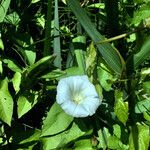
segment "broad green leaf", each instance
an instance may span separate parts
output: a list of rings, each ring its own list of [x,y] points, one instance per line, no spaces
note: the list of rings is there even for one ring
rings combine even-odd
[[[60,35],[59,31],[60,33],[59,28],[59,17],[58,4],[58,0],[55,0],[54,15],[54,36],[56,36],[54,39],[54,54],[58,55],[57,56],[55,60],[54,61],[54,65],[59,68],[61,69],[62,65],[61,67],[61,49],[60,44],[61,46],[60,41]]]
[[[56,55],[50,55],[52,56],[48,56],[44,57],[38,61],[34,64],[30,66],[27,70],[28,74],[27,76],[30,78],[37,77],[42,73],[46,70],[44,69],[48,69],[50,66],[50,65],[54,59],[55,59]]]
[[[22,71],[20,67],[14,62],[13,61],[8,59],[4,59],[3,61],[6,65],[7,63],[8,68],[15,72],[20,72],[21,74]]]
[[[144,111],[143,116],[146,120],[150,122],[150,113],[145,112]]]
[[[149,135],[150,129],[149,131],[149,126],[143,123],[144,124],[137,123],[136,125],[131,128],[131,131],[129,139],[129,150],[138,150],[136,149],[141,150],[148,150],[150,137]]]
[[[9,92],[8,87],[8,81],[6,77],[5,79],[0,82],[0,119],[6,123],[10,126],[11,125],[11,121],[13,112],[13,100]]]
[[[94,150],[94,148],[92,146],[91,139],[84,139],[80,140],[76,142],[75,141],[74,150]]]
[[[31,110],[36,103],[37,103],[38,93],[36,92],[30,92],[28,91],[26,92],[22,95],[20,95],[17,101],[18,109],[17,108],[18,116],[19,118],[23,116],[25,114],[30,110]]]
[[[96,43],[97,43],[104,39],[104,37],[100,34],[92,23],[91,21],[85,12],[81,7],[79,3],[79,1],[75,0],[67,0],[67,3],[68,5],[71,9],[85,30],[91,38],[95,44]],[[122,60],[121,56],[120,56],[118,51],[113,48],[109,43],[104,43],[106,44],[97,44],[98,49],[101,54],[106,62],[109,66],[113,70],[117,73],[120,74],[122,70],[123,65],[121,60]]]
[[[1,13],[0,18],[0,23],[3,22],[4,19],[7,12],[8,8],[10,4],[10,1],[12,0],[2,0],[0,3],[0,15]]]
[[[88,76],[94,78],[94,75],[93,77],[94,73],[95,69],[96,69],[97,59],[97,53],[93,43],[92,42],[87,50],[86,55],[86,71]]]
[[[141,48],[141,49],[138,53],[133,56],[134,66],[135,69],[137,69],[139,65],[145,61],[150,55],[150,38],[147,40],[146,40]]]
[[[66,149],[68,148],[63,147],[70,142],[77,139],[78,138],[85,135],[85,132],[80,129],[74,122],[72,126],[70,129],[69,129],[61,133],[50,137],[44,138],[42,138],[43,150],[59,149],[63,148]],[[64,121],[60,123],[66,122]]]
[[[115,103],[114,110],[117,117],[125,126],[127,119],[128,121],[128,103],[123,101],[123,92],[116,90],[115,93]]]
[[[147,18],[150,17],[150,2],[148,3],[147,3],[141,6],[138,10],[134,12],[134,16],[131,23],[135,25],[136,26],[138,26],[141,22],[142,20]]]
[[[98,148],[106,149],[108,145],[108,139],[107,141],[108,137],[112,136],[111,135],[108,130],[108,129],[104,127],[104,128],[99,130],[98,133],[98,139],[99,141]]]
[[[137,124],[138,130],[138,136],[139,150],[148,150],[150,137],[150,129],[148,125],[144,124],[137,123],[139,124]]]
[[[149,94],[150,94],[150,81],[145,81],[147,82],[143,82],[143,87],[146,93]]]
[[[150,110],[150,99],[147,99],[143,100],[139,102],[138,101],[135,107],[135,112],[138,113],[142,113],[147,111]]]
[[[113,132],[116,137],[120,139],[121,137],[121,129],[119,125],[117,124],[115,125],[113,125]]]
[[[20,18],[18,14],[16,13],[18,12],[14,12],[10,14],[5,16],[4,21],[6,23],[8,23],[15,26],[18,26],[19,21],[20,23]]]
[[[18,33],[16,39],[15,37],[16,42],[16,46],[18,50],[19,51],[20,51],[23,56],[26,63],[30,65],[34,64],[35,63],[36,55],[36,51],[34,45],[31,44],[33,44],[33,40],[31,36],[27,33],[21,34]]]
[[[47,112],[47,116],[43,123],[42,131],[42,135],[40,136],[47,136],[56,134],[61,132],[67,129],[67,128],[71,123],[73,121],[73,117],[70,116],[63,111],[59,105],[60,104],[54,103],[52,107],[48,113]]]
[[[98,75],[98,79],[102,87],[107,91],[113,90],[112,89],[112,84],[114,83],[115,79],[110,72],[110,70],[108,70],[108,68],[102,63],[101,63],[99,68],[97,70]]]
[[[69,68],[65,70],[66,74],[64,77],[66,77],[78,75],[84,75],[82,71],[80,71],[82,70],[78,68],[80,67],[72,67],[70,68]]]
[[[16,94],[20,89],[21,79],[21,73],[20,72],[16,72],[14,75],[14,77],[12,79],[13,86],[15,90]]]
[[[52,56],[48,56],[44,57],[38,61],[34,64],[32,65],[28,68],[26,70],[23,75],[24,76],[24,80],[22,82],[22,86],[27,89],[31,89],[32,86],[36,83],[37,83],[37,82],[40,77],[48,72],[52,63],[56,56],[54,55],[50,55]]]

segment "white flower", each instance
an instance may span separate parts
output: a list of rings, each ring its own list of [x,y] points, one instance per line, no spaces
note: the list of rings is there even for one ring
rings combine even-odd
[[[74,117],[83,117],[92,116],[95,112],[100,104],[100,100],[93,84],[89,81],[87,76],[85,75],[81,76],[71,76],[60,80],[57,87],[57,94],[56,99],[58,104],[60,104],[63,110],[68,114]]]

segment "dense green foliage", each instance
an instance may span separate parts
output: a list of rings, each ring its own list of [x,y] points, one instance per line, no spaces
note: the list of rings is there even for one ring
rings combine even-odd
[[[66,149],[85,150],[111,149],[122,150],[148,150],[150,139],[150,60],[150,0],[79,0],[46,0],[1,0],[0,3],[0,149],[13,150],[48,150],[57,149],[68,150]],[[75,75],[87,75],[96,88],[97,92],[102,99],[102,103],[94,115],[90,117],[82,118],[74,118],[64,112],[60,106],[56,103],[57,85],[58,81],[62,78]]]

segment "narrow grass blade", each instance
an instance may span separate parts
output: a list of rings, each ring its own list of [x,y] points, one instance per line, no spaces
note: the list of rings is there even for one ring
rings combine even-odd
[[[55,60],[54,61],[54,65],[59,68],[61,69],[61,53],[60,42],[60,38],[59,34],[60,36],[59,31],[59,21],[58,6],[58,0],[55,0],[55,6],[54,21],[54,38],[55,36],[54,41],[54,54],[58,55],[57,56]]]
[[[94,42],[95,43],[99,42],[100,40],[104,40],[104,37],[100,34],[92,23],[91,21],[85,12],[81,7],[79,3],[79,1],[75,0],[67,0],[67,3],[68,5],[71,9],[73,13],[74,13],[78,20],[81,24],[85,30]],[[109,66],[113,70],[118,74],[121,74],[122,69],[123,65],[121,59],[121,55],[117,54],[120,53],[114,49],[109,43],[103,43],[105,44],[101,44],[97,45],[99,51],[106,62]]]

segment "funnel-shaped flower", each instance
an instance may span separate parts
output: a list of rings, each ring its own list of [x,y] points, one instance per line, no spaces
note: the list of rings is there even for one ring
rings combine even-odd
[[[89,81],[87,76],[85,75],[81,76],[73,76],[65,78],[60,80],[57,87],[57,93],[56,100],[57,98],[57,103],[61,105],[62,109],[68,114],[74,117],[85,117],[93,115],[100,104],[100,100],[93,84]]]

